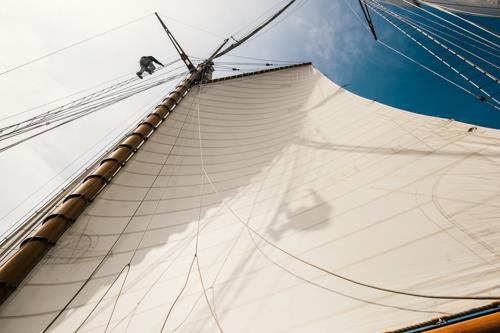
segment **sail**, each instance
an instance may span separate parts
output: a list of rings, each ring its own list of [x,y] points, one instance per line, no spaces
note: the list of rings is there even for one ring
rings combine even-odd
[[[500,17],[500,0],[384,0],[382,1],[395,4],[399,6],[410,6],[409,3],[434,5],[441,6],[446,9],[460,13],[482,16]]]
[[[0,332],[375,332],[393,329],[489,303],[487,297],[497,295],[500,246],[500,131],[407,112],[356,96],[330,81],[310,64],[214,81],[193,87],[166,121],[152,135],[0,308]]]

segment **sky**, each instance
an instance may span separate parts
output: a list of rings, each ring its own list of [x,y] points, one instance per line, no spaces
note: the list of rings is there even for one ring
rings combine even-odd
[[[187,53],[192,56],[205,58],[225,37],[239,37],[286,2],[282,0],[216,0],[210,1],[136,0],[89,0],[84,2],[53,0],[48,2],[3,0],[0,15],[0,73],[26,62],[131,21],[135,22],[0,76],[0,118],[8,117],[34,107],[117,78],[132,76],[138,69],[138,59],[143,55],[153,55],[164,63],[176,58],[177,54],[152,13],[158,12]],[[299,0],[279,21],[220,61],[227,62],[249,62],[239,56],[282,61],[311,62],[334,82],[361,96],[409,111],[467,122],[472,124],[500,129],[500,112],[481,102],[390,50],[374,40],[366,28],[357,0]],[[173,86],[165,84],[36,138],[0,154],[0,234],[18,221],[35,206],[59,188],[83,166],[155,106]],[[463,86],[468,84],[372,12],[379,39]],[[467,17],[494,31],[500,31],[499,19]],[[234,65],[244,72],[262,68],[258,66]],[[482,54],[486,59],[498,65],[498,55]],[[26,117],[47,110],[42,108],[25,113]],[[21,117],[0,120],[1,127]],[[485,66],[498,77],[497,67]],[[216,75],[236,74],[230,71],[217,71]],[[57,106],[68,98],[48,106]]]

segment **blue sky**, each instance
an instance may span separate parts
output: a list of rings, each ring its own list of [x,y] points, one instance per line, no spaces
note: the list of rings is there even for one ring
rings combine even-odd
[[[0,44],[5,52],[0,53],[0,72],[140,17],[146,16],[133,24],[79,45],[4,75],[0,75],[0,119],[123,75],[133,75],[138,69],[137,61],[141,55],[152,55],[165,62],[178,56],[152,14],[158,11],[188,54],[205,57],[225,38],[232,35],[237,38],[286,2],[286,0],[224,0],[180,2],[176,0],[90,0],[83,2],[56,0],[49,2],[4,0],[0,14]],[[347,5],[361,15],[358,0],[298,0],[296,5],[276,24],[232,53],[249,57],[305,62],[310,61],[333,81],[362,96],[409,111],[458,120],[492,128],[500,128],[500,111],[492,109],[377,43]],[[17,220],[37,203],[42,201],[96,154],[107,146],[113,137],[118,136],[141,116],[146,113],[171,89],[172,85],[166,85],[136,96],[100,112],[62,127],[0,154],[0,233]],[[380,39],[462,85],[467,85],[425,52],[372,13]],[[472,18],[477,22],[498,31],[500,26],[496,19]],[[233,62],[247,61],[227,55],[220,61]],[[249,71],[263,67],[251,66],[240,69]],[[498,65],[498,57],[488,56],[490,60]],[[26,115],[40,113],[44,109],[38,109]],[[216,75],[225,75],[229,72],[221,72]]]

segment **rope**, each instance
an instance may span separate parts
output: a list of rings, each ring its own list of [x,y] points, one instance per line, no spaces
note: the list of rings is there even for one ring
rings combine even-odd
[[[500,70],[500,66],[493,63],[473,52],[466,49],[442,36],[444,35],[461,42],[466,44],[470,46],[475,46],[467,42],[463,41],[456,37],[441,31],[439,29],[435,28],[423,23],[419,23],[419,22],[405,15],[400,14],[402,17],[411,22],[416,26],[417,26],[424,31],[437,37],[445,41],[463,51],[490,65]],[[432,32],[436,30],[438,32]]]
[[[18,133],[24,129],[29,128],[38,124],[44,123],[54,118],[54,116],[64,114],[75,109],[80,106],[86,105],[103,98],[99,96],[106,96],[107,93],[117,90],[122,87],[138,81],[141,82],[137,85],[144,85],[152,79],[146,79],[145,82],[140,80],[134,76],[134,77],[117,83],[94,92],[90,94],[57,107],[22,121],[0,128],[0,137],[0,141],[11,136],[13,136],[12,133]],[[157,70],[157,72],[161,71],[167,67],[176,63],[181,60],[176,60],[167,64],[163,67]],[[41,106],[38,106],[19,113],[17,115],[22,114],[37,108]],[[178,67],[166,73],[169,73],[181,67]],[[5,119],[15,116],[15,114],[6,118]],[[127,91],[125,87],[122,92]]]
[[[476,23],[466,19],[465,18],[454,13],[448,10],[449,8],[442,5],[438,5],[431,3],[425,3],[429,6],[439,10],[463,21],[497,38],[500,36],[491,31]]]
[[[476,45],[470,44],[477,49],[490,54],[496,57],[500,57],[498,54],[498,49],[493,46],[486,44],[483,43],[475,38],[472,37],[467,34],[465,34],[453,28],[443,24],[431,18],[422,15],[405,8],[406,7],[400,7],[400,9],[412,15],[419,17],[420,19],[428,21],[441,27],[457,34],[474,42],[479,43],[483,46],[487,47],[494,51],[495,52],[488,51]]]
[[[385,47],[400,55],[401,56],[433,74],[445,81],[449,83],[463,91],[469,94],[478,99],[479,99],[479,97],[469,90],[461,86],[440,74],[419,62],[414,59],[413,59],[392,47],[388,45],[385,42],[381,41],[379,43]]]
[[[69,110],[71,113],[59,115],[60,116],[49,121],[40,122],[35,122],[34,125],[29,124],[24,128],[20,130],[16,130],[3,137],[0,136],[0,141],[22,134],[32,131],[41,127],[45,127],[57,122],[57,124],[27,137],[20,139],[10,144],[0,148],[0,153],[12,148],[24,142],[71,122],[96,112],[139,93],[150,89],[180,77],[186,74],[185,72],[179,74],[147,83],[132,89],[120,91],[112,95],[101,98],[99,98],[104,100],[96,104],[84,103],[89,105],[81,109]]]
[[[435,71],[399,51],[380,40],[377,40],[380,44],[410,61],[424,69],[443,80],[447,82],[468,94],[469,94],[480,101],[480,96],[476,95],[471,91],[449,79]],[[343,2],[348,6],[351,11],[358,19],[361,24],[369,31],[369,29],[364,23],[362,19],[354,10],[349,4],[346,0]],[[491,103],[487,102],[490,106],[498,110],[499,108]],[[445,40],[447,39],[442,38]]]
[[[428,10],[427,10],[421,6],[418,6],[412,2],[411,2],[407,0],[400,0],[402,1],[409,5],[425,12],[459,29],[468,33],[473,36],[482,40],[498,48],[500,47],[500,45],[497,44],[475,33],[471,32],[471,31],[456,24],[440,16],[435,14]]]
[[[493,95],[484,90],[484,89],[473,81],[468,76],[464,75],[464,71],[459,71],[451,64],[446,61],[435,52],[417,40],[407,32],[390,20],[378,10],[381,10],[408,25],[436,43],[450,53],[466,63],[495,82],[499,82],[496,78],[475,64],[465,58],[445,45],[438,41],[410,23],[406,22],[395,13],[378,4],[378,6],[374,6],[372,1],[368,4],[374,11],[378,15],[414,42],[436,58],[460,76],[491,99],[497,104],[500,104],[500,102],[493,97]],[[480,97],[481,102],[486,98]]]

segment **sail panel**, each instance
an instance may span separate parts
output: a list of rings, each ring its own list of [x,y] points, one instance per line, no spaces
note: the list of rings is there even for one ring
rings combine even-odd
[[[497,277],[500,240],[498,221],[500,214],[500,131],[485,128],[469,131],[471,125],[407,112],[356,96],[331,82],[310,64],[267,73],[214,82],[193,88],[171,115],[148,140],[0,308],[0,330],[7,332],[62,332],[162,332],[217,332],[219,326],[226,332],[362,332],[395,329],[435,317],[483,305],[489,301],[437,299],[404,295],[373,288],[382,287],[396,291],[432,295],[498,295]]]

